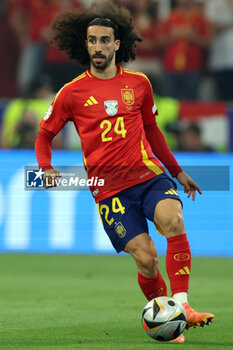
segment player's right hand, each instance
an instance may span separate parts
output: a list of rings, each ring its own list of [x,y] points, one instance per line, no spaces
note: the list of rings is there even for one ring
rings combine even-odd
[[[60,177],[62,177],[61,176],[60,172],[54,169],[47,169],[49,170],[45,170],[44,175],[44,186],[46,189],[54,187],[58,186],[57,185],[56,179]]]

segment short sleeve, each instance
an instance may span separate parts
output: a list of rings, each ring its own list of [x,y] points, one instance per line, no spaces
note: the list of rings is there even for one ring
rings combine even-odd
[[[72,110],[71,105],[70,90],[65,86],[58,92],[54,99],[52,103],[45,114],[40,124],[41,127],[55,134],[56,135],[64,126],[68,121],[72,120]]]

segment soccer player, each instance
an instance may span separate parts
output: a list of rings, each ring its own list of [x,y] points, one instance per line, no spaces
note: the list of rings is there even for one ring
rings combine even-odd
[[[51,143],[54,137],[69,120],[73,122],[81,139],[85,167],[89,178],[95,177],[104,180],[104,186],[95,183],[90,189],[95,199],[104,228],[117,252],[126,251],[133,257],[137,265],[139,286],[148,300],[158,296],[167,296],[167,288],[165,282],[158,269],[158,258],[156,248],[149,234],[146,218],[154,222],[160,233],[164,234],[167,240],[166,266],[173,298],[183,304],[187,314],[187,328],[206,325],[214,319],[214,314],[196,312],[189,306],[187,297],[191,264],[191,255],[189,243],[185,231],[182,213],[182,204],[177,192],[175,183],[166,173],[160,161],[166,166],[169,171],[184,187],[184,191],[195,200],[196,191],[202,193],[198,185],[181,169],[169,148],[163,135],[156,123],[157,108],[154,104],[151,85],[144,74],[124,69],[119,64],[136,58],[136,42],[141,40],[135,31],[128,11],[109,2],[101,2],[84,11],[76,12],[64,12],[57,15],[52,25],[53,42],[71,58],[88,67],[86,71],[61,89],[56,96],[51,106],[40,124],[41,128],[36,141],[36,154],[40,168],[45,171],[44,178],[47,188],[54,183],[54,179],[61,174],[51,166]],[[180,335],[175,341],[184,343],[184,336]]]

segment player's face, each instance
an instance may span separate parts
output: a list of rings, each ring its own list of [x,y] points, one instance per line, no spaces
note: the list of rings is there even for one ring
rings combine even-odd
[[[120,40],[115,40],[113,28],[109,27],[95,25],[88,27],[87,34],[86,46],[89,54],[91,65],[98,69],[104,70],[111,65],[115,65],[115,52],[119,49],[120,45]]]

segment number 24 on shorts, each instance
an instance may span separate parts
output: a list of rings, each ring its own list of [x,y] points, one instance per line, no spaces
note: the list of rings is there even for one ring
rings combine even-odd
[[[106,204],[101,204],[100,206],[98,202],[97,205],[98,211],[102,222],[103,224],[102,217],[103,215],[106,222],[107,222],[109,226],[114,222],[114,218],[110,218],[109,215],[110,209],[108,205]],[[112,200],[111,212],[116,213],[121,212],[121,214],[124,214],[125,212],[125,208],[118,197],[113,197]]]

